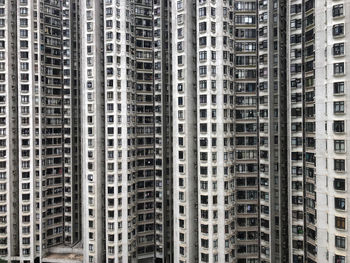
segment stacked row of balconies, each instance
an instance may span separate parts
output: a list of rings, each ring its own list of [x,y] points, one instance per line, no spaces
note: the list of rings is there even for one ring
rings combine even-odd
[[[62,129],[63,119],[62,106],[63,102],[62,97],[62,64],[46,64],[46,59],[61,61],[61,35],[62,25],[60,21],[62,12],[60,3],[54,2],[47,2],[42,9],[37,10],[41,13],[40,19],[36,22],[41,26],[40,34],[45,34],[45,38],[50,40],[43,45],[43,54],[38,50],[38,60],[37,65],[41,68],[40,75],[39,96],[45,97],[45,103],[41,102],[38,106],[44,110],[42,116],[44,119],[38,125],[39,132],[38,137],[42,139],[42,143],[36,146],[36,151],[42,154],[36,157],[38,161],[45,160],[42,164],[37,167],[37,173],[41,174],[41,178],[37,178],[37,183],[42,185],[42,197],[45,201],[41,207],[43,216],[42,221],[42,232],[46,240],[43,240],[43,248],[48,247],[63,243],[63,225],[64,203],[63,187],[64,183],[63,172],[63,155],[62,151],[63,143],[63,136]],[[53,129],[61,129],[61,132],[56,134],[42,134],[41,130],[46,128]],[[42,40],[38,39],[37,43],[41,46]],[[51,173],[53,169],[57,173]],[[45,183],[39,180],[47,181]]]
[[[155,85],[156,77],[155,70],[156,66],[155,49],[160,47],[160,41],[155,37],[156,27],[157,23],[159,32],[161,23],[159,17],[156,18],[156,0],[149,3],[140,3],[137,7],[138,11],[135,15],[136,22],[135,29],[139,32],[143,32],[135,36],[135,52],[141,54],[152,54],[149,56],[142,56],[142,58],[136,58],[136,69],[135,67],[137,85],[147,88],[136,89],[136,95],[138,99],[137,107],[143,107],[145,110],[140,110],[136,112],[137,120],[137,127],[150,128],[151,132],[137,134],[137,148],[138,152],[137,157],[137,186],[142,186],[137,188],[137,217],[138,215],[137,227],[138,247],[137,252],[139,258],[155,257],[156,253],[156,239],[161,237],[160,228],[156,227],[156,215],[162,207],[157,205],[156,188],[156,171],[162,163],[156,161],[162,150],[158,148],[161,141],[155,131],[155,126],[161,125],[161,116],[155,116],[155,106],[156,102],[155,95]],[[157,62],[160,69],[161,67],[161,59]],[[160,82],[161,74],[156,78]],[[158,220],[162,218],[162,213],[160,213]],[[158,122],[156,125],[156,118],[158,118]],[[153,110],[146,110],[148,107]],[[157,100],[161,100],[161,95]]]
[[[286,34],[284,33],[285,21],[285,1],[271,1],[259,0],[257,39],[258,37],[258,94],[259,98],[258,102],[259,114],[258,120],[259,124],[259,144],[260,198],[260,240],[261,262],[279,261],[283,261],[287,260],[284,251],[288,245],[287,241],[283,241],[283,237],[288,226],[286,221],[287,215],[287,199],[283,193],[282,189],[287,183],[287,174],[285,168],[287,163],[286,156],[282,153],[286,153],[286,109],[285,105],[286,89],[284,85],[286,73],[286,60],[281,59],[285,53],[285,42]]]
[[[236,221],[236,254],[237,262],[259,262],[259,216],[260,212],[259,201],[260,198],[258,192],[259,188],[258,171],[259,170],[258,143],[257,137],[258,131],[258,126],[257,79],[257,56],[258,52],[257,41],[257,37],[258,17],[257,16],[258,6],[256,1],[235,1],[235,10],[235,143],[235,177],[236,189],[235,193]]]
[[[289,34],[290,34],[289,45],[290,54],[288,67],[289,67],[289,81],[290,125],[289,127],[290,131],[290,151],[289,158],[291,178],[290,189],[290,202],[291,206],[290,217],[291,222],[290,237],[291,257],[294,262],[315,261],[316,254],[315,237],[308,234],[315,230],[315,225],[316,216],[315,205],[316,195],[313,187],[306,187],[309,185],[315,186],[315,179],[314,172],[316,159],[315,161],[314,127],[315,120],[314,117],[315,110],[314,95],[314,28],[314,1],[295,1],[289,4],[288,12],[290,17]]]

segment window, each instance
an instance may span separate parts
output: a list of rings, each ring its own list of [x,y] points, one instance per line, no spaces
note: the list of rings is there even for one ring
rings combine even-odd
[[[335,216],[335,227],[339,229],[345,229],[345,218],[341,217],[339,217]]]
[[[337,190],[341,191],[345,191],[345,179],[334,179],[334,189]]]
[[[334,84],[333,82],[334,94],[343,94],[344,92],[344,82],[335,82]]]
[[[293,108],[292,107],[291,112],[292,117],[300,117],[301,115],[301,108]],[[294,132],[293,128],[292,129]]]
[[[20,8],[20,14],[23,15],[27,15],[28,13],[28,9],[26,8]]]
[[[335,197],[334,200],[334,204],[335,208],[341,210],[345,210],[346,205],[345,200],[344,198],[339,198]]]
[[[334,121],[333,126],[333,131],[337,133],[341,133],[345,132],[345,124],[343,120],[338,120],[340,121]]]
[[[201,175],[205,175],[205,177],[208,173],[208,167],[202,166],[200,168],[200,173]]]
[[[184,16],[185,15],[181,14],[177,16],[177,21],[178,23],[176,24],[182,24],[184,20]]]
[[[211,66],[211,73],[212,75],[216,75],[216,66]]]
[[[345,256],[337,255],[335,255],[334,259],[336,260],[333,262],[338,263],[346,263]]]
[[[255,15],[238,15],[236,16],[235,17],[235,22],[237,25],[240,24],[242,25],[247,24],[245,25],[250,24],[255,24],[256,20],[256,19]],[[261,16],[264,20],[265,17],[265,14],[266,14],[266,18],[267,17],[267,13],[266,13],[262,14]]]
[[[333,36],[340,36],[344,35],[344,24],[337,24],[333,26]]]
[[[182,51],[183,49],[183,41],[179,42],[177,44],[177,49],[178,51]]]
[[[292,36],[291,34],[290,40],[291,44],[294,44],[301,43],[302,38],[301,35],[302,34],[293,34]]]
[[[177,29],[178,37],[179,38],[180,38],[184,36],[183,33],[184,32],[183,28],[179,28]]]
[[[295,5],[291,5],[290,8],[290,13],[292,14],[296,14],[300,12],[301,12],[301,4],[293,4]]]
[[[334,162],[334,170],[337,171],[345,171],[345,160],[343,159],[335,159]]]
[[[180,246],[180,253],[181,255],[185,255],[185,248]]]
[[[183,56],[178,56],[178,65],[182,65],[183,63]]]
[[[343,14],[344,11],[343,4],[338,4],[340,5],[334,5],[333,8],[332,13],[334,18],[335,17],[343,16],[344,12]]]
[[[345,249],[346,238],[341,236],[335,236],[335,245],[338,249],[339,248]]]
[[[295,74],[301,72],[302,68],[302,65],[300,64],[291,64],[290,69],[292,74]]]
[[[341,75],[345,73],[345,69],[344,62],[340,62],[342,63],[334,63],[333,68],[334,72],[333,70],[334,75]]]
[[[206,31],[207,29],[207,23],[206,22],[202,22],[200,23],[199,24],[199,31]]]
[[[302,55],[301,49],[294,49],[292,50],[291,51],[291,59],[296,59],[301,57]],[[267,62],[267,58],[266,56],[266,60]]]
[[[291,19],[290,25],[291,29],[294,29],[301,28],[302,23],[301,19],[293,19],[292,21]]]
[[[199,69],[199,74],[202,75],[206,75],[207,73],[207,67],[205,66],[200,66]]]
[[[297,88],[301,87],[302,82],[301,79],[297,78],[295,78],[291,80],[291,87],[293,88]],[[266,85],[267,87],[267,82]]]
[[[345,141],[343,140],[334,140],[334,151],[337,152],[345,152]]]
[[[216,16],[216,11],[215,13],[216,9],[215,8],[211,7],[211,16],[215,16],[214,17]]]
[[[206,15],[206,7],[202,7],[204,8],[199,8],[199,17],[207,16]]]
[[[207,52],[205,51],[200,51],[199,54],[199,60],[201,60],[202,61],[207,59]]]
[[[181,69],[179,70],[178,71],[178,79],[179,79],[183,78],[183,70]]]
[[[202,195],[200,197],[201,202],[200,200],[201,205],[202,204],[208,204],[208,196]]]
[[[93,244],[89,244],[89,251],[93,251],[94,249]]]
[[[211,37],[211,44],[214,48],[216,45],[216,37]]]
[[[207,124],[205,123],[201,123],[200,126],[200,132],[202,132],[206,133],[207,131]]]
[[[333,55],[336,56],[344,55],[344,51],[345,51],[344,47],[344,43],[336,43],[338,44],[334,44],[333,47]]]
[[[207,39],[204,35],[204,37],[200,37],[199,40],[199,45],[203,46],[207,44]]]
[[[199,81],[199,86],[200,90],[206,90],[207,88],[207,81],[206,80],[203,80]]]
[[[202,104],[206,104],[207,102],[207,96],[205,95],[200,95],[200,103]]]
[[[209,262],[209,255],[204,253],[201,253],[201,261],[204,262]]]
[[[207,116],[207,110],[205,109],[200,109],[200,117],[202,118],[206,118]]]
[[[184,199],[184,192],[179,192],[179,200],[183,201]]]
[[[334,102],[333,105],[334,112],[335,114],[338,113],[344,113],[344,101],[336,101],[338,102]]]

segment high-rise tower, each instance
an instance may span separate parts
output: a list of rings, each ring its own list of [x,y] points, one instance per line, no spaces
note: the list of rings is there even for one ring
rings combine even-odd
[[[350,257],[349,248],[349,179],[348,175],[349,169],[349,120],[348,116],[349,104],[349,51],[350,3],[347,1],[316,1],[313,12],[315,17],[314,22],[315,45],[314,52],[315,60],[314,69],[315,79],[314,83],[316,135],[315,134],[316,158],[315,175],[317,179],[311,189],[307,186],[307,191],[313,190],[317,200],[313,204],[317,210],[317,220],[313,220],[314,226],[312,231],[308,230],[308,237],[312,238],[314,245],[317,249],[310,251],[308,247],[307,253],[316,252],[312,262],[348,262]]]
[[[82,51],[81,75],[82,79],[82,119],[85,124],[82,132],[83,196],[84,257],[86,262],[151,262],[165,259],[170,260],[171,238],[171,166],[171,121],[170,108],[171,102],[170,75],[170,3],[155,1],[87,1],[81,5]]]
[[[1,176],[3,193],[1,214],[1,257],[24,262],[34,262],[42,258],[55,246],[72,245],[80,240],[80,216],[79,209],[80,197],[79,144],[78,139],[80,122],[79,118],[78,81],[78,56],[77,3],[73,1],[4,1],[0,2],[1,22],[1,59],[2,71],[1,86],[3,109],[2,135]]]

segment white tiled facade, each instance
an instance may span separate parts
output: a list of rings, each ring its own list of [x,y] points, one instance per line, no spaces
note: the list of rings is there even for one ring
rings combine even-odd
[[[349,120],[348,116],[349,106],[349,57],[350,51],[349,46],[350,22],[349,18],[350,10],[350,3],[346,1],[316,1],[315,10],[315,31],[316,35],[315,48],[315,86],[316,120],[316,158],[317,162],[316,171],[317,180],[316,189],[317,201],[316,205],[317,211],[317,255],[316,262],[348,262],[350,257],[349,248],[349,180],[348,176],[349,166]]]
[[[171,69],[169,21],[170,17],[169,2],[140,0],[136,2],[110,0],[108,1],[88,1],[81,5],[82,49],[81,73],[82,79],[82,120],[86,125],[82,125],[83,201],[83,224],[84,262],[153,262],[154,258],[161,260],[170,260],[171,238],[171,201],[172,181],[170,176],[172,164],[170,160],[171,148],[171,117],[170,113],[171,97],[170,73]]]

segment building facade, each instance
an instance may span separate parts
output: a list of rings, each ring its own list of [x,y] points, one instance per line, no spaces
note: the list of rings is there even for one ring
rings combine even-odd
[[[315,134],[322,124],[315,123],[315,49],[316,40],[318,36],[315,30],[315,1],[298,1],[289,3],[288,8],[289,23],[288,30],[288,52],[289,56],[288,63],[288,114],[289,166],[289,222],[289,232],[290,258],[296,262],[316,262],[316,230],[315,225],[317,221],[316,206],[316,199],[315,187],[317,175],[315,170],[316,166],[315,149]]]
[[[78,54],[77,5],[76,1],[24,1],[0,1],[1,19],[1,97],[2,102],[1,177],[1,257],[18,262],[36,262],[41,258],[53,247],[74,244],[80,240],[80,187],[79,132],[80,123],[78,110],[79,80],[78,69],[79,59]]]
[[[94,1],[81,2],[80,16],[82,29],[81,98],[82,119],[85,124],[82,129],[82,163],[83,223],[84,262],[156,262],[165,260],[170,261],[172,228],[171,213],[172,170],[171,155],[171,94],[170,17],[170,3],[157,1]]]
[[[323,262],[346,263],[349,256],[348,209],[347,101],[350,4],[345,0],[182,0],[170,1],[148,0],[18,0],[0,0],[0,258],[12,262],[56,262],[67,254],[75,255],[75,262],[172,262],[303,263]]]
[[[315,185],[317,217],[315,224],[317,232],[317,254],[314,261],[319,262],[325,259],[329,262],[349,262],[349,211],[349,197],[348,193],[349,181],[347,174],[349,167],[349,159],[348,150],[349,145],[348,134],[349,130],[348,111],[349,107],[347,87],[349,86],[349,47],[347,43],[349,38],[349,10],[350,6],[348,1],[329,1],[321,3],[315,0],[315,33],[316,37],[315,46],[315,98],[316,112],[315,116],[316,122],[316,155],[317,165],[315,171],[317,180]]]

